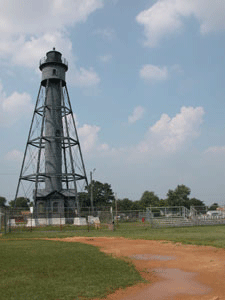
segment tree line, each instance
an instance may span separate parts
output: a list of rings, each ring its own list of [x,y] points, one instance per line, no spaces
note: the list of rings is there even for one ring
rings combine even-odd
[[[18,197],[16,201],[16,206],[21,208],[28,209],[29,209],[30,206],[33,206],[33,202],[31,202],[29,198],[22,197]],[[0,196],[0,207],[8,207],[13,208],[15,205],[15,200],[8,201],[10,202],[9,203],[7,206],[7,199],[4,197]]]
[[[112,206],[119,211],[138,210],[146,210],[147,207],[183,206],[189,209],[192,206],[199,206],[206,207],[204,201],[194,198],[190,198],[191,190],[190,188],[184,185],[178,185],[174,190],[170,189],[168,191],[165,199],[161,199],[152,191],[145,191],[141,196],[140,200],[133,201],[127,198],[115,200],[115,196],[113,191],[111,185],[107,183],[102,183],[98,181],[92,181],[92,186],[90,183],[85,189],[85,191],[78,194],[79,199],[80,207],[91,207],[90,197],[91,199],[91,189],[93,194],[93,205],[96,207],[103,207]],[[18,197],[16,201],[16,207],[21,207],[28,210],[30,206],[33,206],[33,202],[30,201],[30,199],[22,197]],[[0,197],[0,207],[15,207],[15,200],[9,201],[9,205],[7,205],[7,201],[5,197]],[[215,210],[219,206],[218,203],[214,203],[207,209],[211,210]]]

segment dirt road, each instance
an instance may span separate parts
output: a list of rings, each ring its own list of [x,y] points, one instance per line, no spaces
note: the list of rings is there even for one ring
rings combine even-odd
[[[166,300],[170,299],[177,300],[225,300],[225,250],[212,247],[205,246],[183,245],[179,243],[173,243],[166,241],[132,240],[121,238],[108,238],[102,237],[90,238],[74,237],[72,238],[59,239],[62,241],[69,242],[80,242],[100,247],[101,251],[112,254],[119,257],[129,257],[142,276],[150,282],[149,284],[141,284],[121,290],[116,291],[115,293],[108,296],[105,300]]]

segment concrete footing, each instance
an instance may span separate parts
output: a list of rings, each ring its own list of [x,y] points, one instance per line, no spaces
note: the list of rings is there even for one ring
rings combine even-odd
[[[87,220],[90,225],[97,224],[101,225],[100,224],[100,222],[99,217],[88,216],[88,220],[84,217],[77,217],[72,219],[58,218],[28,218],[27,221],[26,227],[36,227],[41,226],[56,225],[56,226],[68,224],[80,226],[84,226],[87,225]],[[11,224],[9,225],[13,226],[13,220],[9,220],[11,221]]]
[[[65,218],[39,218],[33,219],[29,218],[28,217],[26,226],[29,227],[43,226],[52,225],[65,225]]]
[[[8,221],[8,225],[13,227],[17,225],[16,224],[15,219],[9,219]]]
[[[100,224],[100,222],[99,217],[88,216],[88,222],[89,224],[93,224],[97,223]]]
[[[74,225],[82,226],[83,224],[83,226],[86,225],[87,225],[87,223],[86,218],[76,217],[78,218],[74,218]]]

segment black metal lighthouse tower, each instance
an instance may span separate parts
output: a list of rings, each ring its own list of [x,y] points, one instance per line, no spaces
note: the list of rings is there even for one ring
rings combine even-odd
[[[81,150],[72,109],[66,84],[65,76],[68,69],[68,63],[54,47],[52,51],[47,52],[46,56],[40,62],[40,69],[42,73],[42,78],[30,128],[18,183],[15,200],[21,195],[34,200],[34,212],[36,217],[40,218],[47,213],[49,218],[56,217],[59,213],[61,217],[76,210],[79,216],[79,193],[88,183]]]

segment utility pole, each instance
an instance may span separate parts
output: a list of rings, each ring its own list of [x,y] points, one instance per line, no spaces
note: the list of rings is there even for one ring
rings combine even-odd
[[[91,203],[91,210],[92,216],[94,216],[94,212],[93,197],[93,183],[92,176],[96,169],[94,167],[93,171],[90,172],[90,176],[91,188],[91,193],[90,197]]]
[[[117,194],[115,194],[115,204],[116,214],[117,226],[118,228],[118,216],[117,213],[118,215],[117,203],[118,197],[117,199]]]

